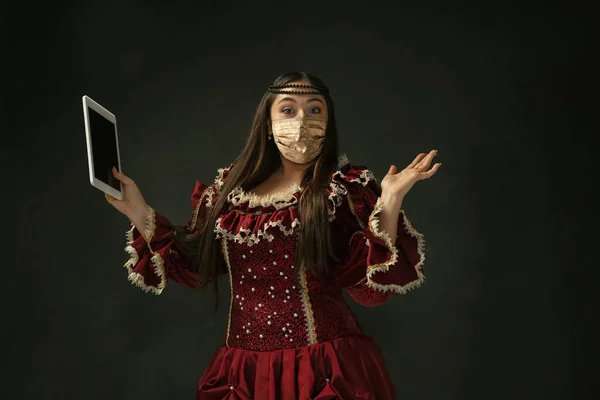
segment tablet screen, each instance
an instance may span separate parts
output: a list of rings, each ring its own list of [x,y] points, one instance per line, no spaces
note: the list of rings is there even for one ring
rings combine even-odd
[[[113,166],[118,170],[119,168],[117,148],[116,131],[115,125],[90,107],[88,107],[89,122],[91,141],[93,152],[93,162],[95,178],[114,188],[115,190],[120,191],[120,182],[113,176],[112,171]]]

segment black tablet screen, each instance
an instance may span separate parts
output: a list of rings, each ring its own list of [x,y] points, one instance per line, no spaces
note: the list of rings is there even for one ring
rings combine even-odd
[[[113,175],[111,171],[113,166],[118,170],[118,163],[116,129],[115,125],[94,110],[88,107],[89,122],[90,126],[91,141],[93,156],[94,174],[96,178],[120,192],[120,183]]]

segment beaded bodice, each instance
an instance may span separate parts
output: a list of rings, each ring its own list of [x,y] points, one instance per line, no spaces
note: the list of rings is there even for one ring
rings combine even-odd
[[[298,206],[302,188],[295,185],[280,193],[269,196],[259,196],[245,192],[239,187],[227,194],[226,205],[219,214],[214,230],[226,268],[221,272],[228,275],[230,286],[229,314],[224,345],[255,351],[266,351],[300,347],[361,333],[361,328],[342,295],[342,290],[346,290],[352,299],[365,306],[377,306],[393,295],[405,292],[423,283],[424,239],[412,226],[402,210],[399,216],[396,241],[392,242],[388,234],[379,229],[379,219],[383,207],[380,200],[381,190],[368,168],[345,164],[332,175],[326,195],[333,252],[338,260],[330,259],[328,279],[319,280],[302,265],[295,263],[296,242],[301,221]],[[127,233],[129,260],[125,263],[131,281],[145,290],[160,294],[169,280],[195,288],[198,277],[190,267],[190,260],[180,254],[174,241],[172,223],[149,206],[144,235],[134,226]],[[214,183],[209,186],[197,181],[191,199],[194,210],[188,224],[189,229],[198,233],[199,221],[205,219],[221,192],[231,167],[220,170]]]
[[[288,192],[267,198],[249,195],[238,189],[228,196],[229,209],[217,223],[217,235],[221,240],[221,248],[229,273],[231,292],[230,312],[225,345],[260,351],[299,347],[325,340],[361,332],[357,322],[343,298],[342,288],[333,281],[321,283],[301,266],[296,265],[294,255],[299,224],[297,204],[300,193],[299,188],[292,187]]]

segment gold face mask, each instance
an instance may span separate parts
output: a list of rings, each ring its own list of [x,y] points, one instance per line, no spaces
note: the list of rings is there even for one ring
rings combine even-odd
[[[309,162],[316,158],[321,152],[326,132],[327,121],[320,119],[301,117],[273,120],[272,125],[273,136],[276,144],[279,150],[286,159],[299,164],[304,164]]]

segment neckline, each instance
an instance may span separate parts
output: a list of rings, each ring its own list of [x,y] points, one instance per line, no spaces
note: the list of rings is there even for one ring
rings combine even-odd
[[[298,197],[295,195],[303,190],[297,183],[293,183],[280,191],[267,194],[259,195],[251,191],[245,191],[239,186],[232,190],[232,192],[228,195],[227,200],[234,205],[238,205],[248,203],[248,208],[267,207],[272,206],[278,209],[285,208],[298,202]]]

